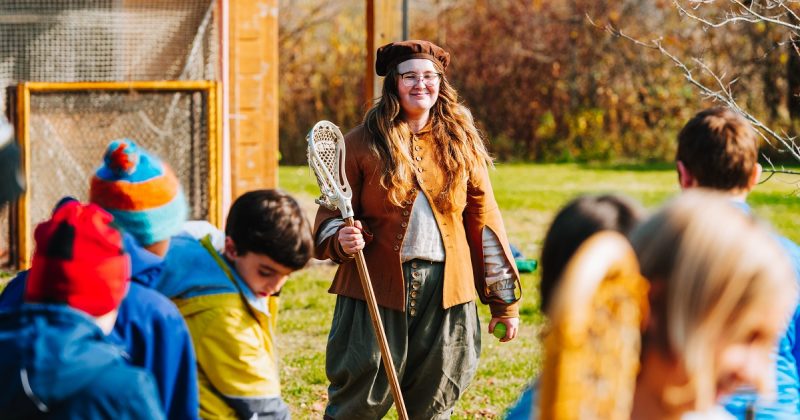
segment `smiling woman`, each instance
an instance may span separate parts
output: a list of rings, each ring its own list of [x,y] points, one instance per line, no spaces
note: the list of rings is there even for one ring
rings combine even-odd
[[[449,418],[455,404],[475,376],[480,350],[480,329],[475,298],[489,304],[492,314],[488,332],[497,331],[501,343],[515,339],[518,329],[519,276],[514,265],[500,212],[491,189],[488,170],[492,163],[468,110],[459,104],[458,94],[447,81],[446,70],[450,60],[449,52],[427,41],[403,41],[382,46],[377,52],[376,73],[385,77],[381,99],[367,113],[363,124],[346,135],[346,175],[352,190],[352,206],[357,220],[354,226],[345,226],[339,214],[320,206],[315,221],[316,257],[340,263],[330,291],[338,295],[327,350],[326,373],[330,382],[326,417],[340,419],[382,418],[392,404],[387,381],[382,378],[378,345],[372,334],[354,255],[362,249],[370,275],[381,318],[410,418]]]
[[[398,83],[398,93],[403,115],[406,121],[426,122],[428,113],[438,98],[439,90],[439,77],[433,62],[425,59],[411,59],[398,64],[398,70],[402,83]],[[422,127],[417,127],[417,132]]]

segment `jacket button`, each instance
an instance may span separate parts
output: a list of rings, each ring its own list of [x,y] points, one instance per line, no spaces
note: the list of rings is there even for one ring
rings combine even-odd
[[[406,222],[402,222],[401,225],[401,227],[405,227],[404,228],[408,226],[408,223]]]
[[[417,156],[416,159],[417,161],[421,161],[423,159],[421,157]]]
[[[393,246],[393,250],[396,251],[400,250],[399,249],[399,247],[400,246],[397,245]]]
[[[418,268],[418,263],[416,262],[412,262],[411,266],[415,269]]]
[[[417,168],[418,172],[423,172],[423,168],[421,167],[419,167]]]
[[[407,216],[409,215],[409,211],[408,210],[404,210],[402,213],[403,216]]]
[[[413,309],[416,305],[416,304],[415,300],[412,299],[410,302],[410,305]]]
[[[413,272],[412,273],[412,278],[416,279],[419,278],[419,272],[415,271]]]
[[[411,317],[415,316],[416,312],[416,309],[412,307],[409,311]]]
[[[397,234],[396,237],[398,239],[402,239],[403,237],[403,235],[401,234]]]
[[[416,298],[418,292],[416,290],[412,290],[414,291],[411,291],[410,295],[412,298]]]
[[[419,146],[415,146],[414,150],[415,149],[417,151],[421,150],[421,147]]]

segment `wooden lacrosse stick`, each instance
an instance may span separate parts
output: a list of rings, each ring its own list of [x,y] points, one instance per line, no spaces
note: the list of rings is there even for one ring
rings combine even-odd
[[[545,358],[540,379],[539,418],[545,420],[596,418],[612,420],[626,420],[630,417],[638,372],[641,348],[641,329],[648,312],[648,283],[640,274],[636,255],[625,237],[616,232],[607,231],[594,234],[581,245],[565,267],[551,305],[551,323],[544,340]]]
[[[317,123],[307,135],[309,165],[314,172],[321,191],[321,197],[315,202],[331,210],[339,209],[345,224],[350,227],[354,226],[354,215],[351,203],[352,193],[345,172],[345,147],[343,137],[338,127],[331,122],[323,120]],[[399,382],[395,369],[375,297],[363,252],[359,250],[355,256],[355,260],[373,327],[380,349],[382,360],[400,420],[407,420],[408,416],[400,388]]]

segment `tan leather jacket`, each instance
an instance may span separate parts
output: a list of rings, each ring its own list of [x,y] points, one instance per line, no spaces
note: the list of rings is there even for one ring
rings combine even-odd
[[[378,305],[405,312],[406,294],[400,257],[400,250],[417,193],[422,190],[431,204],[441,189],[444,177],[438,165],[435,150],[429,139],[432,134],[428,128],[411,137],[412,151],[417,163],[416,170],[418,187],[402,208],[389,203],[387,191],[379,184],[383,168],[378,156],[369,148],[371,141],[368,131],[361,125],[345,135],[346,153],[346,174],[353,193],[352,204],[356,219],[363,222],[366,244],[364,253]],[[493,317],[518,317],[518,301],[510,304],[490,295],[485,285],[482,239],[482,231],[485,226],[495,233],[503,247],[505,255],[518,280],[519,275],[514,264],[500,212],[492,191],[487,168],[483,167],[463,180],[456,196],[457,206],[449,213],[441,213],[434,204],[432,209],[443,240],[445,251],[443,296],[443,308],[447,308],[474,300],[477,292],[482,302],[489,304]],[[340,264],[329,292],[362,300],[365,300],[353,255],[343,253],[335,234],[317,245],[315,252],[318,259],[330,259]],[[314,231],[316,237],[325,221],[340,216],[339,212],[320,207],[317,212]]]

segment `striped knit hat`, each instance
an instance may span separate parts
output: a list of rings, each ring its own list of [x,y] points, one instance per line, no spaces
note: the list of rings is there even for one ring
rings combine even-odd
[[[135,237],[141,246],[147,246],[171,237],[179,232],[187,217],[188,208],[179,182],[168,165],[140,148],[130,138],[111,141],[104,155],[104,163],[96,172],[91,182],[90,191],[90,202],[97,204],[115,216],[115,223]]]
[[[95,204],[84,205],[74,200],[63,200],[55,210],[51,219],[38,225],[34,234],[36,246],[26,284],[24,298],[26,302],[63,303],[94,316],[101,316],[115,309],[127,293],[131,270],[130,257],[124,252],[122,235],[113,224],[113,217]]]

